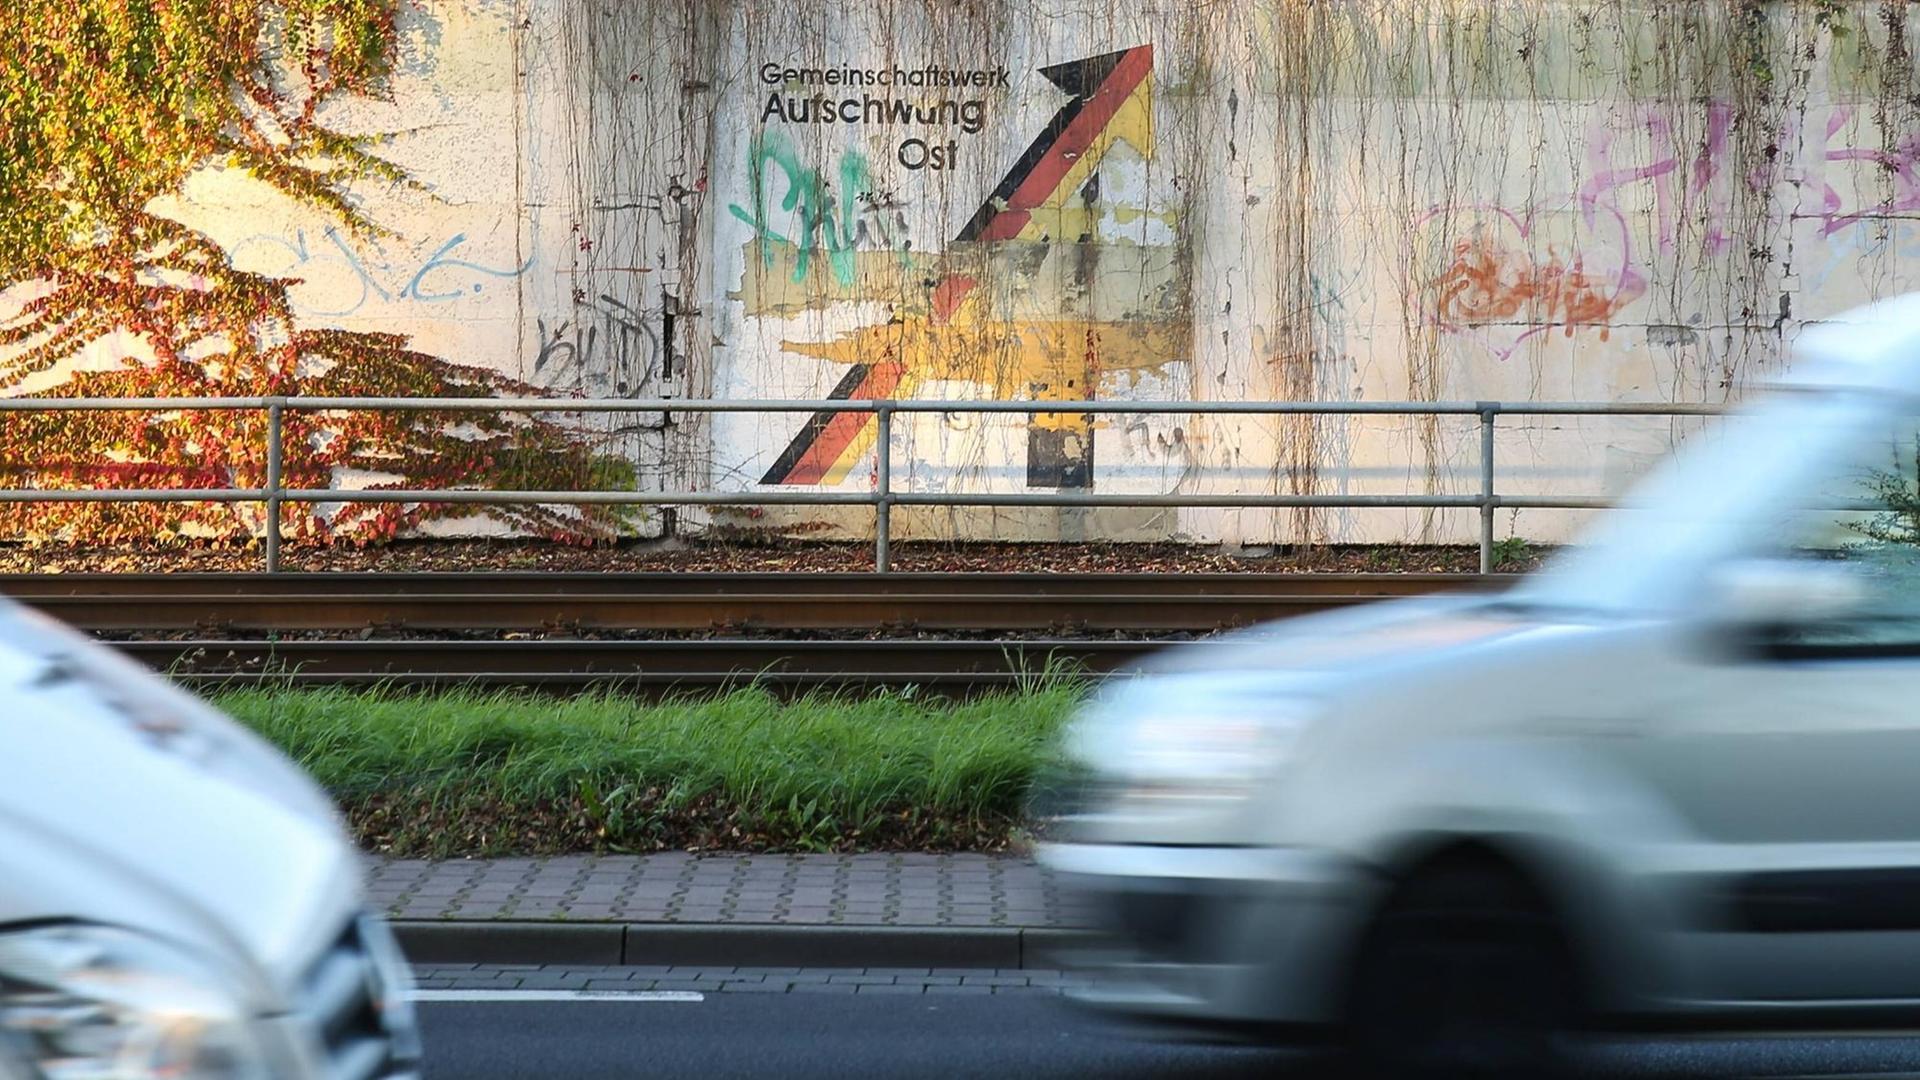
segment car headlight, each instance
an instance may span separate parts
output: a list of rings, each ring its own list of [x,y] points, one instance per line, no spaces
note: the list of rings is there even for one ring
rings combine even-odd
[[[1126,742],[1126,760],[1122,763],[1121,774],[1138,781],[1184,784],[1194,783],[1241,787],[1270,771],[1290,739],[1292,727],[1278,727],[1261,716],[1242,714],[1171,714],[1155,712],[1134,718]]]
[[[1137,687],[1093,708],[1069,729],[1068,755],[1091,770],[1124,798],[1153,800],[1238,798],[1282,765],[1313,713],[1312,704],[1298,699],[1263,700],[1196,693],[1193,687],[1170,681],[1167,686]]]
[[[410,967],[398,942],[387,923],[378,916],[369,914],[359,921],[360,936],[373,963],[376,976],[372,1004],[391,1040],[390,1054],[396,1061],[415,1062],[421,1057],[421,1048],[416,1016],[412,1001],[414,989]]]
[[[236,994],[233,979],[169,945],[124,930],[88,925],[60,925],[0,934],[0,1075],[9,1075],[8,1060],[22,1064],[36,1080],[264,1080],[273,1075],[250,1011]]]

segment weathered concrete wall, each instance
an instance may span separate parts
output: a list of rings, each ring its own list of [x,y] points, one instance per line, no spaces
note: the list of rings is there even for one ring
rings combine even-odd
[[[354,104],[339,119],[354,130],[394,132],[387,148],[425,188],[364,191],[370,211],[395,233],[377,244],[352,241],[223,175],[195,184],[178,213],[216,232],[245,267],[301,277],[294,297],[315,323],[406,332],[423,348],[563,391],[629,396],[1034,398],[1723,400],[1774,370],[1802,325],[1913,284],[1920,190],[1920,96],[1906,38],[1911,4],[1379,0],[1341,4],[1006,0],[876,5],[435,0],[408,14],[408,58],[391,102]],[[953,414],[901,418],[894,433],[896,484],[923,491],[1465,492],[1477,485],[1478,432],[1469,420],[987,417]],[[622,430],[651,488],[861,488],[873,483],[873,425],[784,414],[695,419],[652,414]],[[1447,511],[968,511],[898,513],[903,535],[1321,540],[1459,539],[1472,534],[1470,514]],[[1505,491],[1614,492],[1692,425],[1648,420],[1503,422],[1497,445]],[[864,536],[871,514],[770,509],[713,517]],[[1533,511],[1500,526],[1538,540],[1562,536],[1576,516]]]
[[[628,4],[590,5],[550,0],[449,0],[402,8],[403,56],[390,101],[357,100],[336,108],[329,121],[347,132],[388,135],[377,149],[412,173],[414,185],[363,185],[356,193],[368,215],[389,233],[375,240],[359,239],[235,172],[209,171],[194,182],[173,213],[218,237],[243,269],[299,279],[291,294],[298,313],[315,324],[409,334],[416,348],[460,362],[494,369],[557,393],[642,398],[708,396],[712,370],[704,343],[704,196],[712,117],[700,80],[719,55],[714,11]],[[711,467],[707,432],[701,418],[648,413],[606,419],[614,448],[637,462],[644,490],[685,490],[706,487]],[[484,524],[463,521],[451,531],[485,530]]]

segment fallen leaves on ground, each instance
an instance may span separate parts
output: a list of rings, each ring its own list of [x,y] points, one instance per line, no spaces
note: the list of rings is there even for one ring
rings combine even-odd
[[[529,540],[403,540],[372,547],[290,547],[283,552],[282,569],[299,572],[772,572],[789,573],[866,572],[873,569],[871,544],[813,541],[738,543],[694,541],[637,541],[584,547]],[[1339,545],[1236,549],[1212,545],[1165,543],[908,543],[895,543],[891,563],[897,572],[1008,573],[1472,573],[1478,570],[1478,551],[1469,545]],[[106,545],[0,543],[0,573],[259,572],[265,563],[259,547],[249,544]],[[1531,570],[1544,551],[1531,548],[1526,556],[1501,566],[1502,572]]]

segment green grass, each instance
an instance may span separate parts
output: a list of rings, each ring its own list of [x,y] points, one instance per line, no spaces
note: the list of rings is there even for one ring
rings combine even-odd
[[[608,692],[570,698],[469,690],[430,694],[338,689],[258,689],[221,693],[215,702],[285,750],[336,796],[364,845],[395,854],[447,855],[720,848],[758,850],[997,849],[1019,841],[1021,807],[1029,784],[1052,759],[1057,733],[1085,687],[1071,679],[1042,677],[1021,690],[960,701],[895,693],[867,697],[816,695],[785,701],[753,688],[714,698],[646,702]]]

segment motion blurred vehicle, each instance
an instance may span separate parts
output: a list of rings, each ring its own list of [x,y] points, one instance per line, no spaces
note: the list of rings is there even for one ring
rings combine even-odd
[[[1351,1064],[1384,1075],[1539,1075],[1564,1064],[1590,1032],[1618,1029],[1852,1029],[1920,1024],[1920,376],[1920,293],[1865,308],[1803,332],[1788,378],[1743,413],[1703,427],[1591,536],[1504,594],[1425,598],[1294,620],[1167,653],[1147,675],[1109,687],[1071,726],[1067,756],[1078,773],[1040,857],[1091,900],[1105,933],[1073,959],[1093,976],[1086,1000],[1136,1015],[1337,1037]]]
[[[278,1080],[399,1078],[416,1076],[418,1047],[405,964],[387,927],[365,907],[357,858],[324,794],[291,762],[230,719],[110,650],[35,612],[0,601],[0,927],[0,1080]]]

